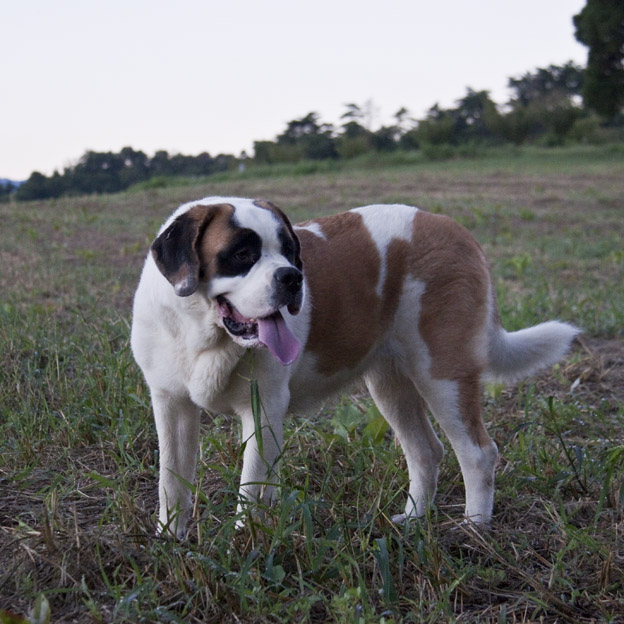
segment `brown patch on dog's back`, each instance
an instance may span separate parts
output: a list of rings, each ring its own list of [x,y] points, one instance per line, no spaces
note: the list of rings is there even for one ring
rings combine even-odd
[[[412,275],[425,283],[425,290],[422,296],[419,323],[419,331],[428,346],[432,360],[431,373],[434,378],[458,380],[483,365],[474,358],[475,345],[473,339],[482,332],[486,318],[490,277],[488,267],[481,248],[469,232],[450,218],[421,211],[415,215],[410,268]]]
[[[321,228],[324,238],[304,229],[298,229],[296,233],[301,242],[304,271],[308,285],[312,308],[310,334],[306,348],[318,356],[317,367],[321,373],[329,376],[343,369],[352,369],[362,362],[381,337],[396,309],[401,290],[399,283],[404,273],[400,267],[403,261],[398,253],[388,254],[395,270],[389,273],[380,299],[376,291],[381,269],[381,259],[376,245],[359,214],[349,212],[313,221]]]
[[[417,211],[414,216],[411,241],[396,237],[390,241],[385,249],[386,277],[379,297],[376,289],[380,277],[381,259],[377,246],[359,214],[350,212],[305,223],[300,226],[316,224],[324,236],[318,236],[305,228],[296,231],[301,241],[304,267],[312,305],[310,336],[306,348],[318,356],[318,370],[327,376],[357,366],[377,344],[393,320],[402,295],[406,275],[426,285],[420,301],[420,315],[415,311],[414,320],[431,356],[430,376],[458,383],[460,407],[468,433],[474,442],[483,446],[490,443],[481,419],[479,395],[479,381],[486,353],[480,353],[478,341],[482,336],[487,322],[490,275],[488,266],[479,244],[467,230],[448,217]]]

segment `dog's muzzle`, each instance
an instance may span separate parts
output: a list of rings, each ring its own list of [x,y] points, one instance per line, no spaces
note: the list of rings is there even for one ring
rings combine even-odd
[[[303,274],[294,267],[281,267],[274,272],[272,279],[272,286],[271,305],[274,311],[264,317],[256,318],[249,318],[245,316],[222,294],[217,297],[219,315],[223,326],[235,341],[244,346],[251,347],[262,345],[266,346],[277,359],[284,365],[289,365],[299,356],[302,347],[300,341],[292,332],[285,321],[280,310],[286,306],[290,314],[295,315],[300,311],[303,298]]]
[[[303,292],[302,288],[303,280],[303,274],[296,267],[281,267],[274,272],[273,279],[273,288],[272,305],[277,309],[286,306],[291,314],[296,315],[299,311],[301,307],[303,298]]]

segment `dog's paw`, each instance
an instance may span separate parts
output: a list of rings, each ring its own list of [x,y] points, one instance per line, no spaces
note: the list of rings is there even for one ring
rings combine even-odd
[[[392,523],[402,526],[416,521],[421,521],[424,517],[425,514],[418,515],[414,513],[410,514],[404,513],[399,514],[394,514],[391,518]]]
[[[162,538],[180,541],[186,537],[186,529],[170,526],[172,524],[164,525],[159,521],[155,532],[156,536]]]
[[[470,530],[476,532],[486,532],[490,530],[491,526],[491,517],[484,517],[480,516],[476,516],[466,517],[462,520],[461,524],[461,528],[465,530]]]
[[[178,512],[160,519],[158,520],[156,530],[156,535],[160,537],[172,539],[180,541],[186,537],[187,533],[187,526],[190,513]]]

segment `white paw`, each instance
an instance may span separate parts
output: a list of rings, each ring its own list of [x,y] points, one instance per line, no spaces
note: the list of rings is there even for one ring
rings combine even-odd
[[[479,529],[484,530],[490,529],[491,518],[491,514],[474,514],[469,516],[465,516],[461,523],[462,527],[463,527],[475,530]]]
[[[156,535],[172,539],[182,540],[186,537],[188,520],[190,516],[190,511],[175,513],[168,517],[162,518],[158,520],[156,531]]]
[[[395,524],[399,525],[403,525],[409,523],[422,519],[425,515],[424,513],[418,514],[413,512],[411,513],[404,513],[393,515],[390,520]]]

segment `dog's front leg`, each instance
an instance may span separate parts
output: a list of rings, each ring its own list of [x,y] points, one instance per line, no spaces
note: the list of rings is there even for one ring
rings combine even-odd
[[[184,537],[192,508],[192,498],[191,485],[194,479],[199,439],[200,409],[189,400],[164,394],[153,393],[152,399],[159,442],[159,521],[158,533],[165,532],[174,537],[180,538]]]
[[[250,406],[240,411],[242,426],[242,441],[244,445],[243,462],[239,494],[238,512],[243,511],[245,502],[252,502],[261,501],[269,504],[274,497],[277,480],[277,465],[281,452],[283,440],[283,422],[288,403],[288,397],[284,396],[279,400],[266,401],[261,409],[261,414],[254,414]],[[243,523],[239,521],[239,526]]]

